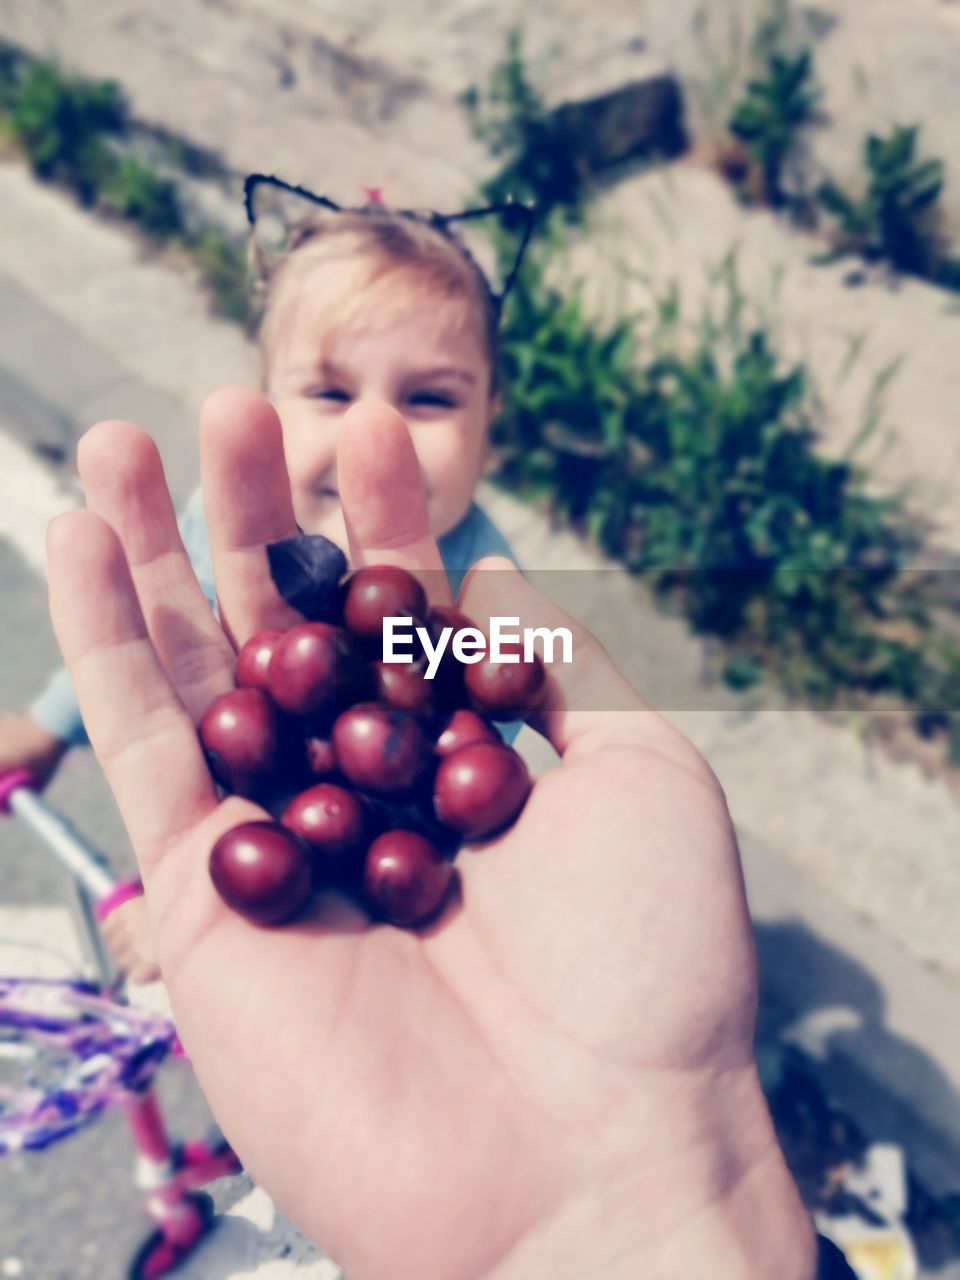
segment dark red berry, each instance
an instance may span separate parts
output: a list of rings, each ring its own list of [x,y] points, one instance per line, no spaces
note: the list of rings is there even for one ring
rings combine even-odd
[[[343,881],[359,868],[368,837],[368,825],[363,803],[356,793],[334,784],[320,783],[297,795],[282,813],[282,823],[297,833],[314,852],[318,883]]]
[[[303,745],[304,762],[307,776],[318,780],[329,777],[335,773],[337,768],[336,761],[331,741],[327,738],[312,736],[305,739]]]
[[[444,903],[453,878],[453,866],[430,842],[416,832],[405,830],[390,830],[376,839],[367,852],[364,876],[364,887],[368,900],[378,915],[396,925],[410,926],[424,923],[436,914]]]
[[[222,899],[235,911],[258,924],[275,925],[289,919],[302,908],[311,891],[310,853],[296,834],[275,822],[254,821],[240,825],[221,836],[211,851],[209,867],[212,880]]]
[[[512,662],[496,662],[488,655],[481,661],[465,668],[464,683],[467,696],[473,708],[492,719],[507,721],[525,718],[534,708],[540,699],[545,685],[545,670],[542,662],[536,654],[531,661],[524,661],[521,646],[517,644],[501,644],[501,653],[511,655],[519,660]]]
[[[407,571],[397,566],[381,565],[364,567],[355,572],[345,586],[342,617],[343,625],[357,636],[382,643],[383,621],[385,617],[424,617],[427,605],[425,590],[420,582]]]
[[[515,821],[529,794],[532,784],[525,762],[513,749],[501,743],[475,742],[462,747],[441,761],[436,774],[433,791],[435,811],[441,822],[457,830],[468,840],[483,840]]]
[[[321,718],[333,712],[338,703],[344,705],[349,701],[358,677],[358,667],[347,637],[341,630],[326,623],[317,622],[298,624],[289,629],[278,643],[269,664],[267,678],[270,696],[283,711],[301,717]]]
[[[378,661],[373,664],[375,689],[379,699],[388,705],[422,716],[429,716],[433,709],[433,682],[425,679],[425,662],[395,664]]]
[[[268,629],[256,633],[241,648],[237,655],[235,666],[235,682],[240,687],[249,687],[267,691],[267,670],[275,648],[285,633],[278,629]]]
[[[483,741],[498,743],[500,739],[497,733],[480,715],[466,708],[461,708],[453,712],[446,721],[435,741],[434,748],[436,754],[442,757],[448,756],[461,747],[474,742]]]
[[[349,780],[362,789],[381,794],[398,794],[409,790],[422,776],[432,761],[430,744],[416,720],[410,713],[377,703],[369,702],[359,704],[342,713],[333,725],[332,743],[339,768]]]
[[[212,773],[221,785],[239,794],[253,794],[269,779],[277,762],[280,734],[278,717],[270,699],[259,689],[245,688],[231,691],[218,697],[206,711],[199,724],[198,733]]]

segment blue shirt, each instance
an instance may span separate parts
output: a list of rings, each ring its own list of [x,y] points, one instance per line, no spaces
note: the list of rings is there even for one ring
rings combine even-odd
[[[453,594],[457,595],[466,572],[475,562],[487,555],[500,555],[516,561],[507,541],[489,518],[476,504],[472,504],[461,522],[438,540],[438,546]],[[72,745],[80,745],[88,741],[69,673],[65,667],[53,675],[43,692],[29,708],[29,715],[54,736]],[[215,609],[216,597],[212,562],[202,500],[202,492],[198,489],[190,498],[178,522],[184,547],[192,563],[200,585],[211,607]],[[518,723],[499,728],[506,741],[511,742],[520,728]]]

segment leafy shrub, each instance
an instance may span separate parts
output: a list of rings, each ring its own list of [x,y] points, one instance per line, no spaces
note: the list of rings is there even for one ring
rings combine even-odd
[[[129,127],[126,103],[118,85],[110,81],[93,81],[64,72],[56,63],[16,56],[6,47],[0,59],[0,104],[6,129],[38,177],[66,185],[84,205],[104,208],[136,222],[148,235],[169,237],[181,234],[183,221],[175,183],[158,175],[151,167],[122,150]]]
[[[132,156],[112,158],[113,162],[103,177],[99,195],[101,205],[133,220],[148,234],[159,237],[171,237],[179,234],[183,228],[183,220],[175,183],[156,174],[154,170]]]
[[[118,85],[108,81],[93,82],[66,74],[53,63],[33,62],[16,69],[8,62],[10,76],[5,93],[7,129],[39,177],[63,182],[86,204],[93,204],[114,159],[106,140],[121,133],[125,122],[123,98]]]
[[[0,40],[0,111],[6,112],[11,104],[15,95],[17,75],[17,58],[14,50]]]
[[[796,143],[798,132],[813,121],[821,94],[813,84],[812,54],[808,48],[792,58],[775,52],[769,55],[762,75],[750,81],[729,122],[730,132],[743,142],[759,175],[765,199],[776,208],[784,203],[783,179],[785,164]]]
[[[918,127],[896,126],[887,137],[871,135],[865,143],[864,160],[867,173],[867,190],[860,198],[846,193],[834,182],[823,183],[818,194],[819,203],[839,223],[838,253],[856,253],[871,261],[886,260],[899,270],[922,276],[937,276],[941,264],[937,230],[937,203],[944,185],[944,165],[939,159],[921,159],[918,155]]]
[[[0,44],[0,111],[9,134],[23,151],[37,176],[65,184],[83,203],[119,214],[150,236],[187,245],[219,313],[243,323],[250,317],[244,248],[210,226],[188,233],[175,181],[159,175],[150,165],[123,150],[129,128],[126,105],[117,86],[110,82],[93,82],[65,74],[56,64],[31,60]],[[197,165],[198,150],[184,144],[178,152]],[[175,139],[163,136],[169,156],[175,155]]]
[[[740,692],[750,689],[762,679],[763,669],[761,665],[755,657],[748,653],[739,653],[730,658],[723,669],[723,678],[728,687],[736,691]]]
[[[483,94],[474,86],[461,97],[470,118],[475,136],[486,144],[492,156],[502,162],[496,175],[481,186],[482,197],[491,202],[500,202],[511,196],[526,203],[534,203],[544,217],[558,207],[574,222],[582,214],[587,177],[578,145],[562,118],[548,109],[527,73],[520,30],[514,29],[508,33],[505,57],[495,70]]]
[[[546,283],[542,253],[530,258],[505,316],[504,353],[507,402],[495,429],[501,482],[529,499],[538,499],[679,604],[695,629],[725,637],[742,655],[731,671],[732,679],[745,685],[761,667],[774,668],[790,688],[810,698],[829,700],[842,686],[916,696],[923,680],[918,652],[885,636],[879,624],[897,607],[892,595],[900,566],[917,541],[902,520],[898,500],[869,497],[851,460],[826,459],[816,452],[815,409],[804,369],[783,366],[764,327],[741,328],[742,298],[731,292],[724,322],[704,325],[690,346],[662,322],[648,351],[638,351],[632,323],[622,319],[602,328],[587,318],[578,287],[564,294]],[[652,314],[671,315],[671,300],[657,299]]]

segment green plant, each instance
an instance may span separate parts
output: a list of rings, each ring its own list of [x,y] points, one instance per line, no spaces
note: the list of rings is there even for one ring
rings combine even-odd
[[[882,500],[865,493],[865,472],[853,462],[879,427],[879,397],[897,369],[896,361],[875,380],[858,435],[842,459],[826,459],[816,450],[818,402],[803,367],[782,364],[769,329],[752,318],[739,288],[734,257],[713,273],[721,304],[708,306],[692,334],[679,323],[679,294],[674,287],[650,296],[651,339],[641,350],[630,319],[599,326],[587,317],[580,288],[553,289],[545,280],[546,242],[532,255],[504,320],[507,402],[496,428],[501,482],[529,499],[540,500],[649,582],[658,596],[677,604],[696,630],[722,637],[729,651],[722,673],[728,684],[743,691],[770,674],[789,691],[819,705],[885,694],[911,706],[919,730],[948,733],[951,753],[960,760],[960,643],[932,621],[938,592],[901,568],[920,545],[896,495]]]
[[[723,679],[727,686],[736,691],[742,691],[752,688],[761,681],[763,674],[762,664],[754,655],[747,653],[740,653],[730,657],[723,670]]]
[[[111,81],[92,81],[64,72],[56,63],[18,58],[7,48],[0,63],[0,108],[3,112],[5,128],[26,157],[36,176],[64,184],[87,206],[98,205],[134,221],[150,235],[168,237],[181,234],[183,222],[175,184],[132,155],[124,154],[122,149],[128,130],[127,108],[119,87]]]
[[[17,58],[14,49],[0,41],[0,112],[6,112],[13,100],[16,91],[17,71]]]
[[[106,140],[121,134],[125,122],[124,103],[119,87],[110,81],[91,82],[65,73],[53,63],[34,62],[25,64],[14,72],[5,92],[6,127],[38,176],[63,182],[85,203],[93,204],[114,159]]]
[[[812,54],[808,48],[792,58],[775,52],[769,55],[762,75],[750,81],[729,122],[730,132],[744,144],[759,176],[764,197],[773,207],[780,207],[784,202],[783,179],[785,164],[796,143],[798,132],[813,121],[821,94],[813,84]]]
[[[530,259],[505,318],[504,349],[507,403],[496,428],[501,482],[530,498],[540,499],[680,606],[695,629],[723,637],[735,650],[729,676],[743,686],[767,668],[805,697],[827,702],[840,689],[917,691],[917,656],[883,637],[878,624],[887,617],[899,566],[916,544],[895,499],[879,500],[864,493],[861,474],[850,459],[830,460],[816,452],[815,403],[803,368],[782,365],[768,330],[749,322],[732,265],[717,275],[728,295],[718,314],[712,309],[692,336],[676,325],[676,296],[652,298],[650,312],[660,330],[643,354],[636,348],[633,323],[622,319],[603,328],[588,320],[578,287],[562,292],[546,284],[543,245]]]
[[[120,214],[153,238],[185,245],[212,296],[216,311],[243,324],[251,318],[244,248],[210,225],[188,232],[175,181],[160,175],[148,164],[122,149],[127,140],[128,122],[125,104],[118,88],[110,82],[91,82],[66,74],[53,63],[31,60],[0,44],[0,110],[4,124],[39,176],[65,184],[84,204]],[[211,162],[195,150],[164,134],[163,138],[168,158],[178,154],[195,164]]]
[[[213,227],[206,227],[190,239],[188,247],[205,285],[210,291],[215,309],[226,318],[247,325],[252,317],[252,310],[246,256],[242,246]]]
[[[549,110],[528,75],[520,30],[514,29],[508,33],[505,56],[494,70],[489,85],[482,94],[474,85],[463,94],[461,100],[468,113],[475,136],[486,144],[492,156],[501,162],[498,172],[480,187],[484,198],[494,203],[512,197],[536,205],[543,217],[559,207],[572,222],[582,215],[587,176],[579,144],[561,117]]]
[[[100,202],[103,206],[137,222],[141,229],[153,236],[167,238],[181,234],[183,221],[175,183],[156,174],[154,170],[132,156],[116,157],[103,175],[99,193]]]
[[[721,6],[706,0],[700,0],[693,12],[686,37],[695,51],[702,73],[685,85],[684,92],[693,107],[693,114],[702,121],[701,131],[704,136],[718,137],[726,131],[743,83],[750,73],[767,63],[771,54],[785,48],[795,41],[793,0],[755,0],[750,6],[740,5]]]
[[[867,172],[867,190],[861,198],[847,194],[834,182],[823,183],[817,195],[821,206],[839,223],[838,253],[857,253],[869,260],[887,260],[898,270],[922,276],[937,276],[941,254],[937,231],[937,205],[944,183],[944,164],[938,159],[921,159],[918,155],[918,127],[897,126],[887,137],[871,135],[865,144],[864,159]]]

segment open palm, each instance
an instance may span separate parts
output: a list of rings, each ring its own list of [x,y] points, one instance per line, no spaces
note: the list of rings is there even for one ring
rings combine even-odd
[[[231,686],[234,649],[257,630],[298,620],[270,582],[264,545],[296,533],[278,422],[269,406],[249,392],[225,391],[209,399],[200,424],[204,490],[222,627],[208,609],[183,551],[156,450],[147,435],[124,423],[99,424],[81,442],[80,466],[90,508],[56,520],[49,541],[51,610],[89,732],[139,857],[163,972],[184,1044],[215,1115],[249,1171],[304,1230],[340,1262],[350,1280],[462,1280],[567,1277],[571,1241],[592,1233],[597,1276],[638,1274],[622,1261],[642,1250],[667,1274],[692,1220],[758,1170],[783,1172],[756,1081],[752,1050],[756,983],[738,856],[722,792],[699,754],[620,678],[598,644],[501,562],[487,562],[468,577],[459,604],[478,621],[495,612],[574,630],[575,665],[556,669],[537,727],[553,741],[562,763],[539,778],[518,823],[500,838],[459,855],[460,892],[437,922],[417,932],[376,925],[340,895],[321,896],[305,917],[282,929],[259,929],[225,908],[210,884],[206,858],[220,833],[262,812],[241,798],[218,801],[193,726],[212,698]],[[410,439],[399,417],[383,405],[352,409],[337,462],[352,565],[389,561],[423,573],[440,568]],[[722,1162],[703,1158],[725,1120],[734,1117]]]

